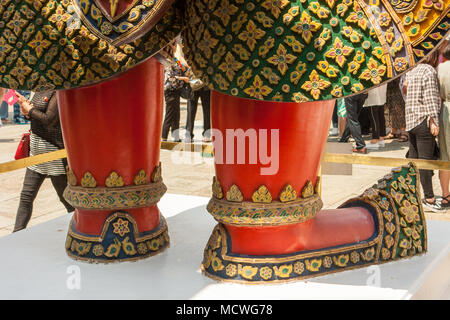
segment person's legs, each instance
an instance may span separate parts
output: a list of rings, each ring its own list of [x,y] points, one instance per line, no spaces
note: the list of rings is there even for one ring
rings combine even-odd
[[[450,193],[449,189],[450,177],[450,171],[444,170],[440,170],[439,173],[439,177],[442,193],[442,199],[443,197],[442,203],[443,205],[448,206],[450,205]]]
[[[185,138],[190,141],[194,139],[194,126],[195,120],[198,104],[198,100],[200,96],[199,91],[198,89],[194,94],[193,98],[188,100],[187,105],[187,112],[186,129]],[[202,103],[203,105],[203,100]]]
[[[171,127],[173,131],[172,125],[175,121],[174,122],[176,115],[177,96],[178,98],[178,115],[179,113],[179,95],[174,91],[165,91],[164,94],[166,107],[164,120],[162,130],[162,139],[167,141],[168,135],[169,134]]]
[[[61,202],[65,207],[67,211],[68,212],[72,212],[75,210],[65,199],[63,195],[64,191],[67,186],[67,174],[62,174],[64,175],[50,176],[52,184]]]
[[[340,141],[345,143],[348,139],[350,133],[355,140],[356,145],[356,149],[361,149],[366,146],[361,133],[361,127],[358,118],[365,98],[361,100],[361,96],[357,96],[355,97],[350,97],[345,99],[345,103],[347,112],[347,124],[342,137]]]
[[[174,95],[173,110],[174,114],[173,121],[171,125],[171,132],[173,139],[177,142],[181,141],[180,138],[179,134],[180,114],[180,100],[181,96],[179,91],[176,91],[176,94]]]
[[[2,121],[3,120],[6,124],[8,117],[8,105],[6,101],[2,101],[0,107],[0,121]]]
[[[210,108],[210,90],[206,87],[202,89],[201,88],[201,93],[200,95],[202,103],[203,117],[203,130],[202,134],[205,139],[209,140],[211,137],[210,129],[211,129]]]
[[[380,138],[379,132],[380,132],[379,120],[379,116],[377,108],[379,106],[371,106],[370,108],[369,106],[370,121],[372,136],[372,140],[369,142],[373,144],[379,143],[378,142]]]
[[[45,178],[45,175],[40,174],[27,168],[21,193],[19,207],[17,212],[15,224],[13,232],[16,232],[25,229],[31,217],[33,208],[33,203],[42,184]]]
[[[419,125],[410,131],[414,134],[410,138],[410,146],[413,139],[416,147],[416,151],[410,152],[409,157],[412,158],[422,159],[429,160],[436,160],[435,152],[436,148],[436,144],[435,137],[431,134],[427,124],[426,119]],[[434,194],[433,190],[432,183],[433,170],[428,170],[420,169],[420,178],[424,194],[425,199],[429,202],[434,202]]]

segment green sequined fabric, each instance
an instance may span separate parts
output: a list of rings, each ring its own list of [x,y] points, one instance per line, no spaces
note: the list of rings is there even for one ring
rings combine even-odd
[[[416,0],[413,7],[410,2],[403,1],[403,6],[392,0],[326,0],[322,1],[256,0],[252,1],[236,0],[187,0],[186,20],[188,25],[183,34],[187,43],[185,51],[188,59],[197,75],[212,88],[221,92],[244,98],[291,102],[299,102],[337,98],[363,91],[395,77],[413,66],[440,42],[449,28],[449,1]]]
[[[83,86],[102,81],[131,68],[138,63],[152,56],[171,41],[181,30],[182,12],[174,5],[168,10],[152,30],[140,38],[127,44],[116,47],[97,37],[84,26],[73,8],[70,0],[47,1],[39,0],[0,0],[0,13],[2,17],[0,24],[0,86],[13,89],[36,90],[43,88],[65,89]]]

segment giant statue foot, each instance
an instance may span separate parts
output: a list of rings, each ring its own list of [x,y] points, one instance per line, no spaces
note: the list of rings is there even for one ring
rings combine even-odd
[[[213,196],[207,207],[210,214],[219,222],[205,249],[203,268],[207,275],[214,278],[237,281],[275,281],[297,279],[393,260],[426,251],[425,224],[419,196],[419,179],[414,166],[397,169],[360,197],[348,201],[338,209],[321,211],[322,201],[318,192],[319,182],[317,174],[335,101],[299,103],[283,103],[251,100],[234,97],[213,91],[211,115],[212,119],[216,176],[213,182]]]
[[[425,219],[421,204],[419,191],[420,187],[418,172],[414,165],[410,165],[395,169],[371,188],[367,189],[361,196],[347,201],[337,209],[321,210],[315,218],[291,227],[270,227],[248,228],[230,227],[221,223],[216,226],[205,249],[202,269],[207,276],[216,279],[243,282],[271,282],[296,280],[388,262],[424,253],[427,249],[427,239]],[[359,234],[363,237],[355,241],[344,240],[345,234]]]
[[[166,224],[156,205],[166,190],[161,174],[161,165],[159,160],[163,105],[163,67],[156,59],[152,58],[118,77],[94,86],[67,90],[58,92],[61,121],[68,157],[69,168],[68,177],[69,184],[65,192],[65,198],[76,210],[70,226],[66,244],[67,254],[76,259],[99,262],[110,262],[139,259],[161,252],[170,244]]]

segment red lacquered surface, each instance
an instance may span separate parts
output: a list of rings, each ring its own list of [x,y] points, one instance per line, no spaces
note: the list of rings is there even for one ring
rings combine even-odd
[[[277,200],[284,186],[291,184],[299,196],[308,179],[315,184],[320,161],[326,141],[334,105],[334,100],[317,102],[297,103],[282,103],[242,99],[212,91],[211,100],[211,111],[212,127],[218,131],[213,132],[216,163],[216,174],[225,192],[235,183],[242,192],[245,201],[250,201],[254,191],[264,184],[269,190],[273,199]],[[250,227],[226,226],[230,234],[233,253],[260,255],[286,254],[306,250],[311,250],[352,243],[370,238],[374,231],[374,222],[369,212],[362,208],[352,208],[335,210],[323,210],[313,219],[303,223],[280,226]],[[227,155],[227,146],[232,138],[226,134],[227,129],[260,130],[260,129],[279,130],[278,171],[272,175],[262,175],[260,169],[269,165],[259,162],[255,164],[250,164],[249,151],[256,147],[258,155],[261,147],[259,143],[247,144],[245,148],[246,155],[245,164],[240,164],[237,160],[238,147],[234,143],[234,163],[226,163]],[[269,140],[268,151],[273,141]]]
[[[284,254],[307,250],[314,250],[362,241],[371,237],[375,229],[373,218],[369,212],[363,208],[345,208],[341,209],[321,210],[315,218],[299,224],[281,226],[255,227],[250,228],[246,227],[226,226],[231,238],[232,252],[236,253],[252,255],[265,255]]]
[[[98,186],[104,186],[105,181],[111,172],[115,171],[123,178],[125,185],[132,185],[135,176],[141,168],[150,175],[159,162],[161,131],[163,111],[163,81],[164,75],[163,66],[155,59],[150,59],[118,77],[94,86],[62,91],[58,91],[58,98],[63,135],[68,155],[69,166],[77,178],[79,184],[84,174],[88,171],[95,177]],[[101,230],[104,219],[111,211],[94,211],[76,210],[75,217],[78,231],[90,234],[98,234]],[[152,230],[159,222],[157,206],[153,207],[129,210],[138,221],[140,231]]]
[[[211,91],[211,118],[212,128],[220,131],[223,138],[223,147],[217,137],[217,132],[213,132],[216,161],[215,167],[217,176],[225,192],[234,184],[238,186],[243,194],[244,200],[249,201],[254,191],[263,183],[269,190],[274,200],[278,197],[283,188],[288,184],[292,185],[299,195],[309,179],[315,184],[322,154],[327,138],[334,105],[334,100],[306,103],[284,103],[265,101],[260,101],[238,98]],[[260,129],[268,129],[267,149],[269,157],[272,146],[271,130],[279,130],[278,172],[271,175],[261,175],[261,168],[269,168],[271,164],[262,164],[260,155],[256,164],[250,164],[249,153],[250,148],[247,143],[245,164],[237,164],[237,158],[238,148],[235,140],[234,147],[234,164],[225,164],[227,156],[227,144],[233,143],[226,136],[226,129],[241,129],[245,131],[254,129],[258,134]],[[222,149],[224,164],[216,163]],[[259,152],[259,143],[257,147]]]

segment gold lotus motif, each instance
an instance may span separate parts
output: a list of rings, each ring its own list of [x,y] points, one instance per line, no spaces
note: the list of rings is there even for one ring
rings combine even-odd
[[[67,178],[69,185],[74,186],[76,186],[77,182],[77,179],[73,171],[67,167]]]
[[[252,198],[253,202],[260,203],[271,203],[272,201],[272,197],[269,191],[266,186],[263,185],[259,187],[258,190],[253,193]]]
[[[282,202],[286,202],[293,201],[297,198],[297,194],[293,187],[289,184],[283,188],[283,189],[280,195],[280,201]]]
[[[126,237],[122,242],[122,247],[124,251],[127,255],[135,255],[137,253],[134,246],[132,242],[129,241],[129,237]]]
[[[226,194],[226,198],[228,201],[237,202],[242,202],[243,200],[243,196],[237,185],[233,184],[227,192]]]
[[[137,185],[144,185],[149,183],[149,181],[148,177],[146,173],[142,168],[137,174],[134,179],[134,184]]]
[[[288,278],[292,272],[292,265],[283,265],[279,267],[275,266],[273,267],[276,275],[281,278]]]
[[[223,191],[219,181],[216,177],[213,177],[213,181],[212,190],[213,196],[217,198],[218,199],[222,199],[223,197]]]
[[[105,185],[108,187],[112,188],[116,187],[120,187],[124,186],[124,182],[121,176],[114,171],[108,176],[108,177],[105,182]]]
[[[307,183],[305,186],[302,191],[302,196],[303,198],[307,198],[313,196],[314,194],[314,188],[311,181],[309,179]]]
[[[90,172],[86,172],[81,181],[81,186],[87,188],[95,188],[97,185],[97,183],[95,179],[91,173]]]
[[[257,273],[258,272],[258,268],[256,267],[246,266],[242,266],[240,263],[238,266],[238,274],[242,276],[243,278],[251,280]]]
[[[317,177],[316,179],[316,183],[314,189],[314,190],[316,194],[320,194],[321,184],[321,182],[320,177]]]
[[[162,181],[162,175],[161,162],[159,162],[158,166],[155,167],[151,175],[151,181],[154,182],[158,182]]]

